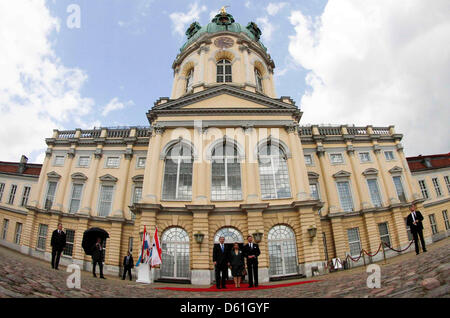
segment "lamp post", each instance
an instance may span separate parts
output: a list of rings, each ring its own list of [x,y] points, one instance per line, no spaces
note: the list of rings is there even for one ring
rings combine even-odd
[[[204,237],[204,234],[199,232],[199,233],[194,234],[194,236],[196,243],[200,244],[199,245],[200,250],[201,252],[201,245],[203,241]]]
[[[315,237],[317,232],[317,228],[313,225],[311,225],[307,230],[311,240]]]

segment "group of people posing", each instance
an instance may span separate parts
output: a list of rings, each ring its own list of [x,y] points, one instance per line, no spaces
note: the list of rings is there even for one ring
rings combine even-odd
[[[213,261],[215,268],[216,287],[219,289],[226,289],[226,281],[228,277],[228,269],[230,267],[236,289],[240,288],[240,284],[243,276],[244,278],[248,271],[249,287],[258,287],[258,257],[260,254],[260,250],[258,244],[253,242],[253,238],[250,234],[247,238],[248,243],[243,246],[242,251],[239,246],[239,245],[236,241],[230,251],[226,246],[224,237],[219,237],[219,244],[215,244],[213,250]],[[245,259],[247,259],[247,270],[245,266]]]

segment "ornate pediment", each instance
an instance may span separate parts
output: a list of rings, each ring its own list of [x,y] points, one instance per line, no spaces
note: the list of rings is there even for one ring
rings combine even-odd
[[[132,181],[135,183],[142,183],[144,179],[144,175],[142,174],[138,175],[137,175],[133,177],[132,176]]]
[[[308,178],[312,180],[318,180],[319,178],[319,174],[318,174],[314,172],[310,171],[309,173],[308,171]]]
[[[377,175],[379,171],[377,169],[373,168],[368,168],[362,172],[363,175],[368,176],[373,175]]]
[[[86,181],[87,180],[87,176],[80,172],[76,172],[71,175],[72,180],[82,181]]]
[[[349,178],[351,175],[351,173],[343,170],[340,171],[334,174],[333,175],[334,178]]]
[[[61,175],[60,175],[54,171],[50,171],[52,172],[47,173],[47,176],[48,178],[59,179],[61,178]]]
[[[401,167],[395,166],[388,171],[392,174],[397,173],[401,173],[403,170]]]
[[[109,174],[105,174],[107,175],[104,175],[100,177],[99,176],[100,181],[105,182],[117,182],[118,180],[117,178]]]

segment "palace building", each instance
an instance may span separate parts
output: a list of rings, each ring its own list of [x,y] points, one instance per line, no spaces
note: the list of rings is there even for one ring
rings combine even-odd
[[[135,256],[139,253],[144,225],[151,234],[158,228],[163,250],[161,267],[156,271],[157,279],[189,281],[193,284],[210,284],[214,279],[212,249],[219,236],[224,236],[227,243],[244,243],[249,233],[260,241],[259,274],[261,282],[288,277],[306,276],[327,271],[326,263],[334,257],[358,256],[362,248],[375,253],[382,241],[395,248],[405,248],[410,240],[405,221],[413,201],[424,214],[425,237],[428,242],[447,236],[449,232],[448,210],[450,205],[449,156],[437,169],[419,169],[415,158],[407,163],[401,142],[402,136],[392,127],[373,127],[301,125],[302,112],[290,97],[276,95],[273,75],[275,64],[260,40],[261,31],[254,22],[245,26],[235,22],[232,15],[222,11],[205,27],[193,22],[186,32],[187,39],[172,65],[174,76],[171,97],[161,97],[147,113],[149,127],[105,128],[86,130],[55,131],[46,141],[48,147],[43,165],[28,164],[25,156],[20,163],[0,163],[0,200],[1,244],[33,256],[50,260],[50,234],[61,221],[69,241],[62,257],[62,264],[77,263],[87,270],[91,270],[91,258],[85,254],[81,246],[83,232],[90,227],[104,228],[110,236],[105,245],[105,273],[119,274],[126,251],[132,250]],[[437,198],[432,197],[432,190],[438,190]],[[388,257],[396,254],[387,250]]]

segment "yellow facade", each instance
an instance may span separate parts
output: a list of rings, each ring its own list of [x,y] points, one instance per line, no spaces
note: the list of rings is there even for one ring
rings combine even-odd
[[[448,199],[429,209],[424,207],[421,192],[406,162],[401,143],[402,135],[395,132],[394,127],[348,127],[298,126],[302,113],[289,97],[276,98],[273,79],[273,62],[263,46],[244,32],[218,31],[203,33],[183,48],[173,64],[174,78],[171,98],[160,98],[147,114],[151,127],[107,128],[92,130],[54,131],[53,136],[46,140],[48,147],[39,178],[33,182],[31,199],[26,208],[9,207],[4,200],[11,181],[0,174],[0,181],[6,184],[3,199],[0,203],[0,218],[9,220],[9,227],[3,243],[36,257],[49,258],[51,233],[61,221],[64,228],[73,231],[73,252],[62,261],[83,265],[85,269],[90,269],[90,258],[84,255],[81,245],[83,232],[90,227],[101,227],[111,234],[106,246],[106,272],[117,273],[129,248],[138,255],[144,225],[152,234],[157,226],[163,245],[163,264],[157,274],[159,278],[186,279],[195,284],[209,284],[213,279],[212,248],[219,232],[226,235],[227,242],[238,241],[243,242],[248,234],[261,233],[260,280],[264,282],[274,277],[297,275],[311,276],[314,267],[324,274],[326,262],[336,257],[343,259],[351,252],[348,229],[357,228],[360,248],[375,252],[381,242],[379,224],[386,222],[392,247],[403,248],[409,243],[405,221],[410,203],[415,202],[425,215],[425,236],[429,242],[432,237],[427,215],[435,210],[449,209]],[[185,147],[191,151],[185,172],[181,173],[181,158],[176,169],[170,171],[171,150]],[[231,81],[218,82],[219,61],[231,66]],[[18,222],[23,224],[20,243],[14,243],[13,226]],[[281,155],[267,159],[263,154],[265,147],[279,149]],[[235,151],[228,158],[216,155],[221,147]],[[39,234],[40,224],[49,226],[46,239]],[[55,196],[49,195],[51,182],[56,182]],[[437,218],[438,228],[445,229],[440,214]],[[271,162],[270,169],[262,164],[263,157]],[[202,243],[196,241],[195,234],[203,234]],[[395,182],[403,188],[404,194],[399,193]]]

